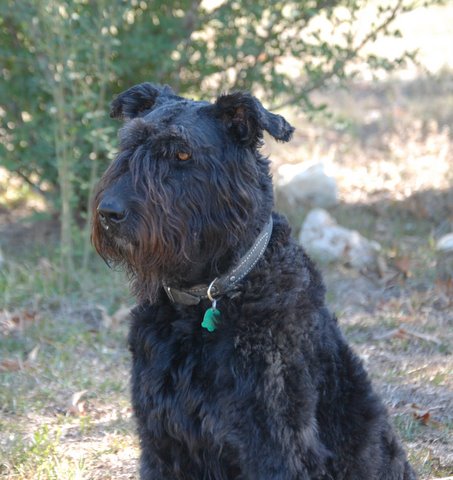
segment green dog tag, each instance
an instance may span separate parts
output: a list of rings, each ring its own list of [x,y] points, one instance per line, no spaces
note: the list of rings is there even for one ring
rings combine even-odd
[[[210,332],[213,332],[216,328],[216,324],[220,319],[220,311],[215,308],[215,306],[213,306],[213,307],[206,310],[201,326],[206,329]]]

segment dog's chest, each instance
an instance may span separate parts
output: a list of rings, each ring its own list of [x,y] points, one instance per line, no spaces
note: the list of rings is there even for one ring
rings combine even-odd
[[[223,421],[230,416],[229,411],[235,403],[238,379],[235,370],[233,340],[195,328],[193,319],[184,319],[171,326],[166,326],[164,331],[159,323],[138,325],[138,330],[133,336],[136,343],[133,347],[134,355],[133,380],[133,398],[135,410],[138,416],[145,415],[147,424],[154,432],[156,436],[167,434],[190,445],[211,443],[214,439],[225,435],[224,425],[232,423]]]

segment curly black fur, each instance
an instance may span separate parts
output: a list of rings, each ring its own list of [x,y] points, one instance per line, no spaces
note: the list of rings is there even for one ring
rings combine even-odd
[[[231,268],[250,247],[273,210],[272,186],[268,162],[259,152],[264,129],[279,140],[288,141],[294,129],[280,116],[269,113],[252,95],[241,93],[220,96],[214,104],[185,100],[166,88],[144,83],[121,94],[113,103],[114,116],[128,119],[120,134],[120,152],[97,187],[94,205],[93,243],[105,260],[123,265],[132,277],[133,288],[141,303],[133,312],[129,343],[132,354],[132,396],[141,445],[141,479],[146,480],[366,480],[412,480],[416,478],[390,425],[384,406],[372,389],[361,362],[346,344],[335,319],[325,307],[323,282],[311,261],[292,239],[287,221],[275,212],[272,237],[263,257],[233,293],[220,299],[221,321],[214,332],[205,331],[200,324],[209,302],[188,306],[171,303],[163,291],[162,284],[184,287],[207,282]]]

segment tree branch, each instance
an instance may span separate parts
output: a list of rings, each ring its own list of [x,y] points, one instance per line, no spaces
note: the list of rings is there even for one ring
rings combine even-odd
[[[16,170],[12,172],[11,173],[15,174],[21,178],[25,183],[29,185],[34,192],[39,194],[41,196],[47,201],[50,197],[49,193],[41,189],[41,187],[35,183],[26,175],[19,170]]]
[[[403,6],[405,0],[398,0],[394,7],[390,11],[389,15],[374,29],[367,35],[363,39],[356,47],[348,51],[346,55],[341,62],[336,62],[331,70],[325,73],[324,77],[304,88],[297,94],[281,103],[271,107],[272,110],[278,110],[293,104],[299,100],[306,98],[315,90],[319,89],[325,86],[328,81],[337,75],[341,69],[343,69],[347,62],[358,56],[365,46],[378,34],[387,28],[392,23]]]

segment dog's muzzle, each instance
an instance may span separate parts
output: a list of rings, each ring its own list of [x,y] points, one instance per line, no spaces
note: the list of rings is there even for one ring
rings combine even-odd
[[[97,211],[101,225],[105,230],[109,230],[110,228],[118,225],[124,222],[127,218],[128,212],[124,204],[120,199],[114,198],[105,198],[98,204]]]

